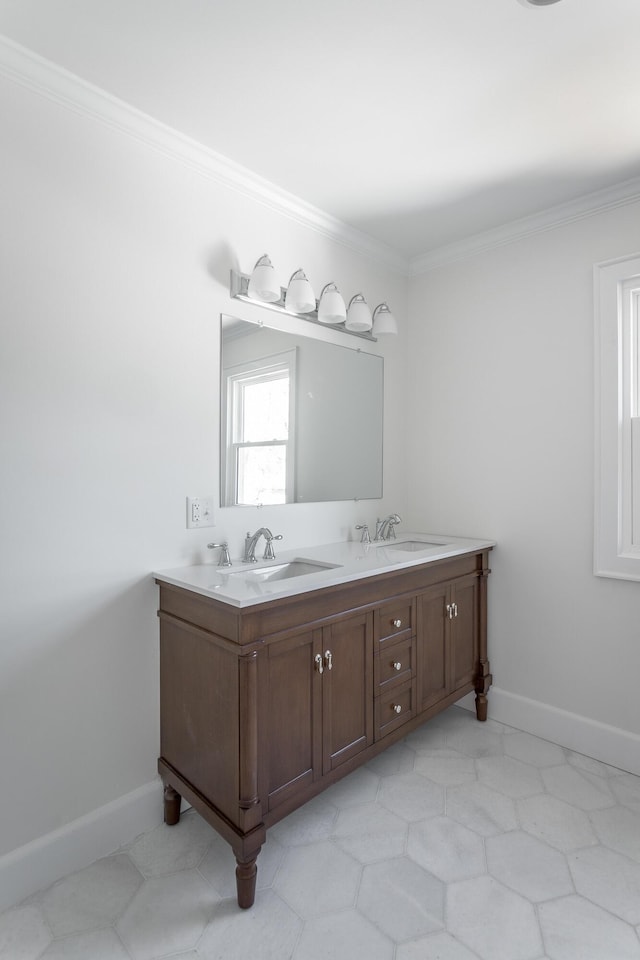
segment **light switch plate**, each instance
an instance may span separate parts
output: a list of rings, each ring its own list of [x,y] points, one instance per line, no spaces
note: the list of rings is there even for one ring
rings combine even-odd
[[[214,498],[212,495],[203,497],[187,497],[187,528],[211,527],[215,525],[214,514]]]

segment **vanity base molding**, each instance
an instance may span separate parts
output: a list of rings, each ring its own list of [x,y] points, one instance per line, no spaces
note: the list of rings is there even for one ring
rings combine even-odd
[[[230,845],[235,853],[238,905],[246,909],[254,903],[257,859],[268,828],[471,691],[475,691],[477,720],[487,720],[487,694],[491,681],[486,644],[488,549],[240,609],[160,580],[161,755],[157,767],[165,785],[164,814],[167,825],[178,823],[182,796]]]

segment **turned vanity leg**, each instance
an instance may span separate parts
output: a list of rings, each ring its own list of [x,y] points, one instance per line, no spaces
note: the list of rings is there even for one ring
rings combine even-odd
[[[180,818],[181,797],[173,787],[168,784],[164,785],[164,822],[170,826],[177,824]]]
[[[483,553],[483,560],[479,580],[479,655],[478,672],[475,679],[475,686],[476,698],[475,702],[477,721],[487,721],[488,707],[487,694],[493,680],[490,670],[490,666],[487,656],[487,579],[490,573],[490,569],[488,565],[488,551]]]
[[[477,721],[487,721],[488,705],[487,694],[492,682],[492,676],[490,672],[489,662],[486,660],[480,661],[480,673],[476,678],[475,687],[476,697],[475,702]]]
[[[236,873],[237,901],[240,908],[247,909],[253,905],[255,897],[256,879],[257,874],[256,856],[248,860],[242,860],[236,855]]]

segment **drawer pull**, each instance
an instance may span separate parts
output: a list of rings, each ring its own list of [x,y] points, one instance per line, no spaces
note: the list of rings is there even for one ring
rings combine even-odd
[[[399,661],[393,661],[392,664],[393,669],[397,671],[400,671],[402,667],[402,663]]]
[[[402,710],[402,706],[399,704],[392,704],[392,709],[396,714],[400,714]]]
[[[402,625],[402,620],[400,619],[393,619],[392,624],[395,628],[399,629]]]

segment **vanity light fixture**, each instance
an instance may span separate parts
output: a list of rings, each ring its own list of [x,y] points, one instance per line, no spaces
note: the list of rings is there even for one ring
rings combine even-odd
[[[285,309],[289,312],[296,314],[306,314],[316,311],[316,302],[315,295],[310,283],[301,267],[293,273],[290,279],[285,298]]]
[[[281,290],[280,285],[276,277],[275,270],[269,257],[266,254],[258,259],[249,280],[248,291],[250,297],[265,302],[275,302],[279,300],[281,296]]]
[[[231,269],[230,274],[230,297],[290,316],[294,316],[312,323],[330,325],[337,331],[375,342],[377,334],[397,334],[396,322],[387,304],[382,302],[373,312],[373,316],[364,296],[361,292],[350,299],[348,312],[343,298],[333,281],[323,287],[319,301],[315,300],[314,292],[302,268],[292,274],[287,288],[276,288],[275,271],[267,254],[258,260],[251,276]]]
[[[394,316],[387,304],[383,302],[376,307],[373,312],[373,333],[375,336],[384,335],[397,335],[397,324]]]
[[[318,321],[325,324],[337,324],[344,323],[347,318],[346,306],[343,298],[334,282],[330,282],[324,286],[321,292],[318,307]]]
[[[352,297],[349,303],[345,325],[348,330],[361,331],[367,331],[371,329],[372,325],[372,318],[370,309],[363,295],[360,293]]]

